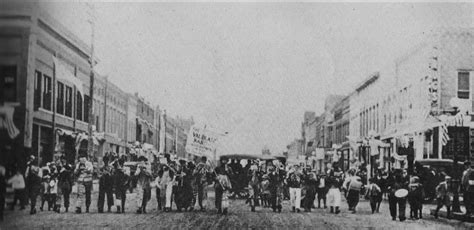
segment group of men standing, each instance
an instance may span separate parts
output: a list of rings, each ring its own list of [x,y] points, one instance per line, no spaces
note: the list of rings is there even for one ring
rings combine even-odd
[[[203,156],[197,166],[192,162],[187,162],[183,160],[176,162],[171,160],[169,155],[165,153],[165,163],[160,163],[156,158],[150,165],[146,158],[140,158],[135,175],[137,181],[137,185],[136,189],[138,198],[138,205],[137,213],[146,213],[147,204],[151,198],[151,191],[154,187],[158,206],[157,209],[167,212],[171,211],[172,203],[176,204],[177,211],[193,211],[197,200],[197,202],[201,210],[206,210],[203,202],[206,196],[205,189],[211,180],[212,172],[211,168],[207,163],[207,158]]]
[[[410,208],[410,217],[415,219],[422,218],[422,205],[424,198],[424,188],[418,175],[408,175],[406,170],[397,169],[390,171],[386,177],[378,173],[365,186],[359,173],[354,169],[350,169],[346,175],[337,167],[326,172],[318,173],[296,165],[287,168],[282,164],[267,164],[263,171],[257,162],[251,162],[239,172],[247,174],[249,197],[248,201],[253,212],[259,203],[265,207],[269,207],[275,212],[282,212],[282,201],[286,195],[290,199],[291,212],[309,212],[314,208],[316,198],[318,208],[329,206],[331,213],[339,214],[343,195],[347,199],[349,212],[355,213],[362,190],[369,201],[373,213],[378,211],[384,194],[387,194],[390,213],[393,220],[397,220],[397,214],[400,221],[406,220],[405,212],[408,201]],[[99,186],[97,207],[99,213],[103,213],[105,204],[108,212],[116,205],[117,213],[125,213],[127,191],[135,190],[137,198],[137,213],[146,213],[147,204],[152,198],[152,190],[154,189],[159,210],[169,212],[174,202],[178,211],[192,211],[197,203],[201,210],[205,210],[206,189],[208,185],[214,184],[215,194],[215,206],[219,213],[227,213],[229,205],[228,199],[234,187],[243,187],[231,182],[230,178],[236,173],[224,158],[218,167],[212,168],[206,157],[202,157],[198,163],[183,161],[172,161],[166,153],[164,161],[155,158],[150,164],[145,157],[140,157],[133,175],[129,167],[124,167],[125,159],[114,156],[107,156],[103,158],[104,165],[98,170]],[[39,168],[33,156],[28,163],[24,179],[20,171],[9,180],[1,180],[14,185],[16,197],[20,197],[23,193],[27,194],[31,207],[30,214],[36,214],[37,197],[41,198],[41,212],[45,203],[49,204],[47,209],[60,213],[62,202],[67,213],[70,205],[70,194],[74,192],[76,201],[75,206],[75,213],[89,212],[93,182],[94,165],[85,156],[81,156],[74,167],[62,161],[48,163],[45,167]],[[467,216],[474,212],[474,166],[469,162],[465,162],[465,170],[462,175],[460,191],[463,195]],[[435,188],[437,205],[435,212],[436,219],[440,209],[445,205],[450,219],[451,217],[452,196],[455,192],[451,177],[446,175],[441,183]],[[402,195],[396,193],[406,189],[408,194]],[[20,202],[23,208],[25,202]]]

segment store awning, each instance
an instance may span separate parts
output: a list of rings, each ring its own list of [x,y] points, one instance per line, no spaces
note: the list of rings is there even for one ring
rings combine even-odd
[[[57,129],[56,130],[57,134],[60,136],[64,136],[75,137],[74,132],[72,131],[59,128]]]
[[[430,116],[426,117],[423,122],[412,122],[414,121],[409,122],[407,121],[403,123],[398,125],[397,128],[394,128],[387,131],[383,133],[382,139],[385,139],[409,135],[416,133],[424,132],[439,126],[441,125],[441,123],[439,119],[430,115]]]

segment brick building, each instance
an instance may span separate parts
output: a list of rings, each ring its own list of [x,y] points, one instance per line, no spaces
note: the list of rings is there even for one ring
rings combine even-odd
[[[47,14],[38,4],[12,3],[13,4],[2,4],[1,15],[3,15],[0,26],[0,37],[2,45],[0,53],[2,70],[2,79],[12,86],[1,90],[3,94],[2,102],[15,102],[14,122],[20,131],[20,135],[12,142],[12,149],[16,150],[15,156],[9,159],[17,158],[16,162],[20,165],[24,164],[25,155],[33,153],[38,155],[43,162],[52,160],[55,150],[65,150],[69,159],[74,159],[74,155],[68,155],[75,152],[76,145],[72,139],[62,142],[65,146],[61,146],[61,142],[54,144],[56,137],[53,127],[69,132],[87,132],[88,112],[88,101],[90,66],[88,62],[90,51],[88,46],[58,22]],[[63,64],[67,70],[83,83],[79,86],[62,80],[54,81],[63,77],[54,74],[53,56]],[[79,151],[83,150],[84,144],[79,143]],[[82,93],[77,89],[82,88]]]
[[[157,145],[157,140],[155,136],[160,135],[156,131],[157,129],[155,125],[155,111],[149,102],[146,102],[144,98],[139,96],[136,92],[134,96],[137,102],[136,119],[136,140],[141,143],[146,143],[155,146]]]

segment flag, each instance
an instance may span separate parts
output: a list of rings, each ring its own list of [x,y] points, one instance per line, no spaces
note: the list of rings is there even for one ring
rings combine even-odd
[[[445,146],[448,142],[450,139],[449,135],[448,134],[448,128],[447,123],[443,123],[441,126],[441,141],[443,146]]]
[[[63,62],[59,61],[56,57],[53,56],[53,60],[55,67],[55,73],[56,79],[66,81],[76,86],[77,91],[84,95],[83,90],[83,84],[81,80],[79,78],[75,77],[73,73],[67,69]]]
[[[14,107],[5,105],[6,106],[0,106],[0,129],[4,129],[7,130],[8,134],[11,139],[14,139],[21,133],[15,125],[13,119],[15,109]]]

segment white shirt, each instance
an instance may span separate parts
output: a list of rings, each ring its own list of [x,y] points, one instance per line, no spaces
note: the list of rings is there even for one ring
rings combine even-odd
[[[321,188],[325,187],[325,180],[326,179],[322,178],[320,180],[319,188]]]
[[[15,175],[8,180],[8,184],[12,184],[12,188],[15,189],[24,189],[25,187],[25,183],[24,179],[22,175],[15,174]]]

